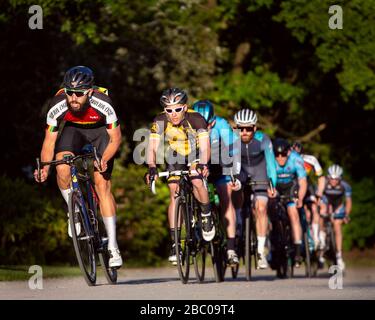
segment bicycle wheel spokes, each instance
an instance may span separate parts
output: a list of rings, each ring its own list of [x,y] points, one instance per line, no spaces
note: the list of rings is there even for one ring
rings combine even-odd
[[[90,287],[96,283],[96,264],[95,257],[94,240],[94,236],[90,227],[87,222],[89,220],[84,218],[84,212],[78,195],[75,191],[71,195],[71,209],[69,215],[70,224],[72,231],[72,237],[75,251],[78,262],[86,282]]]
[[[175,221],[174,219],[175,227],[175,244],[178,270],[181,281],[185,284],[189,280],[190,258],[190,221],[188,217],[188,213],[186,209],[186,204],[181,197],[176,198],[175,211]],[[177,230],[180,229],[180,232]]]

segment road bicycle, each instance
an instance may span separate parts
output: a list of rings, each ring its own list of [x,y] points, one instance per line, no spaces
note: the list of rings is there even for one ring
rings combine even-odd
[[[174,225],[180,227],[175,227],[175,244],[177,260],[177,266],[180,279],[184,285],[189,281],[190,265],[193,264],[194,266],[196,277],[199,282],[203,282],[205,278],[205,269],[207,252],[212,254],[216,251],[211,249],[214,244],[212,241],[208,242],[203,239],[202,232],[202,224],[200,211],[198,203],[193,194],[193,186],[191,182],[190,176],[198,174],[197,170],[177,170],[173,171],[167,171],[158,173],[159,177],[180,176],[178,190],[175,196],[175,204]],[[151,191],[156,194],[155,185],[155,180],[150,180]],[[216,212],[212,212],[214,221],[217,220]],[[205,179],[202,180],[206,183]],[[215,272],[221,272],[216,270]]]
[[[70,166],[70,173],[71,177],[72,191],[69,196],[69,200],[68,209],[73,243],[78,263],[86,282],[90,287],[96,284],[96,268],[98,261],[103,269],[106,278],[109,284],[115,284],[117,281],[117,268],[109,267],[108,239],[102,218],[99,212],[99,201],[90,172],[89,165],[89,160],[95,160],[100,166],[100,160],[97,154],[96,148],[91,145],[86,145],[82,150],[82,154],[74,156],[69,154],[65,155],[62,160],[55,160],[47,162],[41,162],[39,158],[36,159],[37,163],[38,177],[40,181],[40,170],[45,166],[50,165],[57,166],[63,164]],[[79,222],[80,228],[76,227]]]

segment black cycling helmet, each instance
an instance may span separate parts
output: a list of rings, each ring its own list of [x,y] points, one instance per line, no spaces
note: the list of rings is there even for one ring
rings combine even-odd
[[[205,119],[207,123],[209,123],[213,121],[215,117],[214,114],[214,108],[212,103],[208,100],[202,100],[195,102],[192,107],[193,110],[201,114]]]
[[[297,141],[295,141],[292,146],[292,147],[295,151],[299,153],[303,153],[303,147],[301,142]]]
[[[290,145],[287,140],[286,140],[282,138],[276,138],[273,143],[273,147],[274,153],[275,155],[280,154],[284,154],[286,155],[290,148]]]
[[[188,97],[185,91],[178,88],[169,88],[171,89],[164,90],[160,99],[160,103],[163,108],[164,108],[178,104],[186,104],[188,99]]]
[[[94,81],[94,76],[92,71],[90,68],[83,66],[75,66],[67,71],[65,74],[64,79],[64,87],[68,89],[87,89],[92,88]]]

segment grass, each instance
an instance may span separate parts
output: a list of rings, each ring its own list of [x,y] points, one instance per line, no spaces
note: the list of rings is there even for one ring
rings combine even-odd
[[[30,278],[36,272],[29,273],[29,266],[0,266],[0,281],[20,281],[29,280]],[[81,276],[81,272],[79,267],[62,266],[42,266],[43,278],[51,278],[66,277]]]

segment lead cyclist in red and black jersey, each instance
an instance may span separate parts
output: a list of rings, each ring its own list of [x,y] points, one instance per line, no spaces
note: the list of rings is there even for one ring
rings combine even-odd
[[[51,161],[55,157],[57,161],[61,159],[67,154],[77,155],[86,144],[91,144],[96,147],[101,158],[101,166],[95,163],[94,180],[95,186],[100,202],[100,209],[108,236],[108,249],[110,254],[109,267],[119,267],[123,264],[116,238],[116,204],[111,191],[111,183],[110,179],[115,155],[121,143],[121,133],[116,114],[106,89],[93,86],[94,80],[93,72],[89,68],[82,66],[77,66],[68,70],[64,77],[64,88],[59,90],[51,101],[49,110],[47,114],[47,127],[41,153],[41,162]],[[56,167],[58,185],[64,199],[67,204],[71,190],[71,180],[69,165],[60,165]],[[43,182],[47,179],[50,167],[46,166],[41,170],[40,181],[36,170],[34,174],[36,181]],[[80,225],[78,221],[75,227],[78,234],[80,233]],[[71,237],[71,228],[69,224],[68,232]]]

